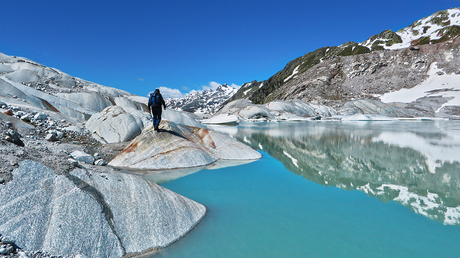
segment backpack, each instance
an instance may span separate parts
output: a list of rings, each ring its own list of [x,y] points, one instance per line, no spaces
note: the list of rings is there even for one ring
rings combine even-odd
[[[150,107],[155,108],[161,107],[161,96],[160,94],[152,93],[151,95],[150,93],[149,101],[148,103]]]

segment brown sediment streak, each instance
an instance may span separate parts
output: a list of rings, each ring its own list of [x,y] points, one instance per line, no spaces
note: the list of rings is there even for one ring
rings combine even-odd
[[[123,153],[128,153],[132,152],[136,149],[137,149],[138,144],[139,146],[139,142],[134,142],[132,143],[125,148],[122,152]]]
[[[140,103],[143,110],[143,111],[148,112],[149,112],[148,107],[148,106],[142,103]]]
[[[41,98],[37,98],[41,100],[40,101],[48,107],[53,111],[59,113],[60,113],[59,110],[58,110],[52,105],[47,101]]]
[[[106,97],[106,99],[107,99],[113,104],[111,105],[116,105],[116,104],[112,97]]]
[[[215,142],[214,142],[209,134],[209,130],[208,129],[198,128],[194,132],[197,136],[201,138],[204,143],[208,144],[211,148],[215,149],[216,147]]]

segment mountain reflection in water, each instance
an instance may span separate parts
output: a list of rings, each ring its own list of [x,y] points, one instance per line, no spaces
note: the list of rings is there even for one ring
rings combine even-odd
[[[418,213],[445,224],[460,225],[460,121],[434,120],[436,121],[344,122],[329,121],[313,122],[249,123],[241,124],[237,127],[213,126],[212,129],[227,133],[256,149],[263,150],[284,164],[287,169],[311,181],[328,186],[335,186],[347,190],[359,190],[384,202],[395,201]]]

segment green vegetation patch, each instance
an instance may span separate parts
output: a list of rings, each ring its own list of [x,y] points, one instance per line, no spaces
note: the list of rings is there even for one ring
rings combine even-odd
[[[445,24],[447,19],[449,19],[449,15],[448,11],[444,10],[442,11],[438,11],[440,12],[435,13],[434,17],[429,21],[430,23],[439,25],[444,26],[443,23]]]
[[[412,44],[413,45],[422,45],[429,44],[430,42],[430,37],[422,37],[418,39],[413,41]]]
[[[432,43],[434,44],[446,41],[451,39],[455,37],[460,35],[460,26],[451,26],[445,28],[440,31],[443,35],[440,39],[436,40],[433,40]]]
[[[364,46],[358,45],[354,46],[349,46],[344,49],[337,55],[340,56],[346,56],[362,54],[369,53],[372,51],[370,49]]]

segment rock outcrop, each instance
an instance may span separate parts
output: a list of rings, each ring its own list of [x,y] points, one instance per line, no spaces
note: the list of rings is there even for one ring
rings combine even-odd
[[[113,166],[137,169],[165,169],[195,167],[209,165],[220,159],[227,160],[255,160],[260,158],[261,154],[224,134],[202,128],[185,126],[162,120],[160,132],[156,132],[151,128],[144,131],[141,135],[137,137],[117,156],[108,164]]]
[[[126,254],[141,252],[145,250],[166,246],[176,241],[192,229],[205,215],[206,210],[204,206],[136,176],[120,173],[108,168],[87,169],[82,167],[67,174],[58,174],[37,162],[27,160],[20,163],[17,169],[13,170],[13,180],[0,185],[0,203],[0,231],[4,239],[11,239],[22,249],[30,251],[38,250],[58,256],[70,256],[81,255],[85,257],[121,257]]]
[[[115,143],[128,141],[139,135],[144,127],[143,121],[138,117],[134,116],[130,113],[126,112],[121,106],[109,106],[99,113],[94,114],[86,123],[86,129],[107,143]],[[145,113],[146,117],[149,114]]]

